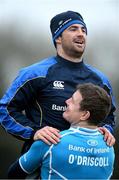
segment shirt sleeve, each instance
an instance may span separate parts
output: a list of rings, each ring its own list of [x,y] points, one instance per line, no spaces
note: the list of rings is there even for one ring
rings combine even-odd
[[[37,87],[37,79],[36,75],[32,74],[34,73],[28,69],[26,70],[22,70],[17,77],[13,82],[3,97],[0,101],[0,122],[3,128],[9,133],[13,135],[19,139],[24,139],[22,140],[30,139],[32,138],[35,132],[34,130],[40,129],[39,127],[35,127],[38,125],[31,119],[33,118],[31,113],[30,104],[33,105],[34,109],[34,112],[36,112],[35,109],[36,108],[35,99],[37,91],[36,89]],[[26,112],[29,113],[29,116],[26,116]],[[25,114],[24,112],[25,110]]]
[[[48,151],[49,147],[49,146],[41,141],[37,140],[39,141],[35,141],[32,145],[28,152],[24,154],[24,155],[20,157],[19,162],[20,166],[24,172],[28,173],[26,174],[30,174],[34,171],[39,167],[41,166],[41,163],[46,152]]]

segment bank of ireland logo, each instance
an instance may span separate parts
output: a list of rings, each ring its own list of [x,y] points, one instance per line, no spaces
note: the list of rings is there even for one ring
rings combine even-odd
[[[53,88],[56,89],[64,89],[64,81],[54,81],[53,84]]]
[[[94,139],[89,139],[87,142],[88,145],[93,146],[97,146],[98,145],[98,141]]]

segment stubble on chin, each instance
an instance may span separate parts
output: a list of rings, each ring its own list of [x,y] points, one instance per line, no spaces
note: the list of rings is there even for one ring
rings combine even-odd
[[[73,58],[79,58],[79,60],[82,56],[84,52],[85,51],[78,51],[76,50],[72,51],[72,49],[69,53],[69,56]]]
[[[85,48],[86,47],[80,47],[76,46],[78,47],[72,46],[69,50],[68,52],[70,57],[79,58],[81,58],[84,52]]]

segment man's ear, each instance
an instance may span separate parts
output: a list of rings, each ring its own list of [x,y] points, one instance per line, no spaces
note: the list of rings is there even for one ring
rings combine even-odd
[[[60,36],[56,39],[55,40],[56,44],[61,44],[61,36]]]
[[[83,111],[80,119],[83,120],[88,120],[90,116],[90,112],[88,111]]]

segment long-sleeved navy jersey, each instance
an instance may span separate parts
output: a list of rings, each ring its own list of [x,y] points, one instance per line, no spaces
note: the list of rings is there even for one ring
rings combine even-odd
[[[66,107],[65,101],[73,94],[76,88],[77,84],[88,83],[86,82],[91,82],[102,87],[107,90],[107,92],[111,95],[112,99],[112,107],[109,115],[101,125],[102,126],[106,125],[106,126],[111,132],[115,123],[114,120],[115,103],[112,94],[112,89],[107,79],[101,72],[94,68],[89,65],[85,64],[83,61],[78,63],[71,62],[60,57],[59,55],[55,57],[50,57],[28,67],[22,69],[17,77],[9,88],[6,93],[3,97],[0,102],[0,119],[1,125],[5,128],[7,132],[19,138],[26,139],[30,139],[33,135],[35,131],[47,125],[57,128],[60,130],[64,130],[69,128],[69,123],[63,119],[62,114],[65,111]]]

